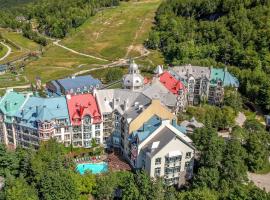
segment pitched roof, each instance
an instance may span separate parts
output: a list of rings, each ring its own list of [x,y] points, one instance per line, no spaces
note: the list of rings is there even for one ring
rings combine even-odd
[[[167,71],[165,72],[164,73],[160,75],[159,79],[162,84],[171,92],[172,92],[172,93],[177,95],[179,90],[185,90],[185,88],[184,84],[180,81],[178,80]]]
[[[130,121],[129,129],[129,133],[133,133],[132,132],[137,130],[147,121],[153,116],[155,115],[158,116],[163,119],[171,120],[176,118],[176,116],[172,113],[164,106],[161,104],[160,100],[154,99],[153,99],[151,104],[146,108],[141,111],[137,117]]]
[[[61,97],[43,98],[39,97],[31,96],[19,110],[17,111],[16,116],[17,117],[21,119],[20,123],[23,127],[24,126],[32,128],[36,128],[36,122],[41,121],[41,122],[55,120],[55,119],[59,119],[66,120],[68,126],[69,124],[69,118],[67,106],[65,97]]]
[[[68,108],[70,119],[72,125],[79,125],[81,124],[81,120],[86,116],[90,116],[92,119],[94,124],[95,123],[100,123],[101,121],[101,114],[100,114],[96,100],[93,95],[89,94],[80,94],[78,95],[67,95],[67,100]]]
[[[10,116],[15,116],[16,113],[26,100],[27,98],[27,94],[20,93],[12,91],[7,91],[5,95],[0,100],[0,109],[5,115]]]
[[[171,93],[159,80],[155,79],[153,79],[153,80],[150,84],[146,85],[144,89],[143,88],[142,93],[151,99],[160,99],[160,100],[164,106],[165,105],[169,107],[172,107],[176,105],[177,100],[177,96]]]
[[[219,80],[223,81],[223,86],[226,86],[239,87],[239,82],[237,78],[230,74],[227,70],[228,69],[218,68],[212,68],[211,71],[211,78],[210,83],[213,85],[217,84],[218,79]]]
[[[196,79],[199,78],[204,77],[208,79],[210,79],[210,68],[206,67],[198,66],[187,65],[183,66],[178,66],[171,68],[172,73],[173,72],[183,79],[187,80],[188,76],[192,76]]]
[[[144,145],[142,149],[150,154],[151,157],[155,155],[162,149],[172,140],[176,138],[180,139],[181,141],[190,147],[190,148],[195,149],[193,145],[192,144],[192,140],[184,134],[178,130],[170,124],[168,124],[160,130],[155,136]]]
[[[144,123],[143,124],[140,128],[132,133],[131,138],[133,139],[138,138],[140,143],[141,142],[144,140],[159,127],[162,123],[162,119],[156,115],[153,115],[148,121]]]
[[[135,103],[139,105],[143,105],[145,108],[151,101],[151,99],[150,99],[140,92],[133,91],[125,89],[108,89],[104,90],[97,90],[95,93],[97,100],[101,113],[110,113],[116,110],[121,114],[127,113],[125,114],[132,118],[137,116],[138,114],[135,109]]]
[[[65,90],[68,90],[76,88],[82,88],[86,86],[92,86],[101,85],[101,84],[100,80],[94,78],[90,75],[85,75],[87,76],[79,76],[70,78],[60,79],[55,81],[62,86]]]

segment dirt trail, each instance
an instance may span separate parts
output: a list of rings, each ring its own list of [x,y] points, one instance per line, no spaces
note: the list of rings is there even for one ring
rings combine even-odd
[[[76,51],[63,45],[59,44],[60,40],[56,40],[58,41],[54,41],[53,44],[60,47],[65,49],[73,53],[83,56],[92,58],[103,61],[109,61],[109,60],[102,58],[97,57],[95,56],[82,53]]]
[[[9,47],[9,46],[2,42],[0,42],[0,43],[8,49],[7,53],[1,58],[0,57],[0,61],[4,60],[6,58],[10,55],[11,51],[11,47]]]

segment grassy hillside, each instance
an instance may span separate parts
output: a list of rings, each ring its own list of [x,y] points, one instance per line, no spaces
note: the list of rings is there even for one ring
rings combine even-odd
[[[143,41],[147,38],[148,34],[151,29],[155,11],[161,1],[159,0],[150,0],[146,1],[121,3],[119,7],[106,9],[91,18],[79,28],[75,30],[73,30],[71,34],[63,40],[60,43],[79,52],[107,59],[111,61],[105,62],[78,55],[56,46],[49,46],[47,50],[41,58],[27,65],[25,74],[30,80],[34,80],[34,76],[41,76],[43,82],[66,76],[82,70],[89,69],[121,58],[139,56],[140,52],[137,50],[143,47]],[[148,56],[138,59],[137,62],[144,65],[154,65],[163,63],[163,58],[158,51],[152,51]],[[132,46],[135,48],[131,48],[127,48]]]
[[[0,58],[1,58],[7,53],[8,49],[4,46],[1,44],[0,45]]]
[[[25,76],[27,76],[30,81],[34,81],[36,76],[40,76],[43,82],[47,82],[47,81],[65,77],[75,73],[79,71],[99,66],[101,64],[105,64],[106,62],[74,54],[73,53],[59,47],[51,46],[43,55],[40,59],[32,62],[26,67],[25,72]]]
[[[2,63],[6,63],[10,61],[14,60],[30,52],[30,51],[34,51],[38,49],[39,49],[39,45],[31,40],[28,39],[24,37],[20,34],[15,32],[10,32],[5,29],[0,29],[0,33],[2,36],[4,40],[6,40],[7,45],[8,45],[11,47],[12,51],[10,55],[4,60],[0,62],[0,64]],[[11,41],[11,43],[7,42],[10,41]]]
[[[45,48],[44,54],[39,58],[27,64],[24,71],[20,76],[25,80],[24,84],[33,82],[36,76],[40,76],[43,82],[68,76],[76,72],[99,67],[102,64],[110,63],[121,58],[127,58],[141,55],[143,47],[143,43],[151,29],[154,18],[155,12],[162,0],[144,0],[139,2],[122,2],[119,7],[105,9],[101,11],[95,16],[91,17],[80,27],[73,31],[64,39],[60,43],[78,52],[107,59],[108,61],[102,61],[73,53],[56,45],[52,44]],[[136,59],[139,64],[155,66],[163,63],[163,56],[157,51],[151,51],[149,55]],[[17,34],[13,33],[4,33],[3,35],[26,49],[33,50],[39,46]],[[6,76],[4,86],[22,85],[23,81],[17,82],[12,78],[8,79]],[[90,73],[98,74],[99,71]]]
[[[149,1],[131,2],[123,3],[118,7],[107,9],[99,13],[95,16],[91,18],[79,28],[62,41],[63,44],[71,48],[84,53],[93,55],[111,60],[115,60],[126,57],[140,55],[139,50],[140,52],[141,45],[146,38],[151,28],[155,12],[159,5],[160,0],[147,0]],[[128,48],[130,50],[127,54]]]

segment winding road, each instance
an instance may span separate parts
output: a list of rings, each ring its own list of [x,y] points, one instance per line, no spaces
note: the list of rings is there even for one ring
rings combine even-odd
[[[10,47],[4,43],[2,42],[0,42],[0,44],[1,44],[7,48],[8,50],[6,54],[2,57],[1,56],[0,61],[4,60],[6,58],[10,55],[11,51],[11,47]]]

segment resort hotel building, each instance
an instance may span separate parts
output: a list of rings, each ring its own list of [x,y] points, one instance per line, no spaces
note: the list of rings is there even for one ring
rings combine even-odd
[[[47,89],[50,97],[44,98],[30,92],[20,93],[9,89],[0,100],[0,140],[8,146],[29,148],[30,147],[38,148],[41,143],[49,139],[53,138],[67,146],[90,148],[94,142],[110,149],[117,148],[133,169],[145,169],[153,177],[163,176],[168,185],[175,184],[182,185],[188,179],[192,177],[195,149],[191,140],[186,133],[191,131],[183,126],[177,124],[177,114],[185,110],[187,104],[198,104],[202,99],[206,99],[211,103],[217,104],[222,101],[224,86],[239,87],[238,81],[225,70],[211,68],[187,66],[172,68],[166,71],[159,65],[152,80],[147,80],[140,74],[139,67],[135,62],[130,62],[129,73],[122,78],[123,89],[101,89],[101,83],[88,77],[84,86],[84,78],[72,78],[59,80],[48,84]]]

